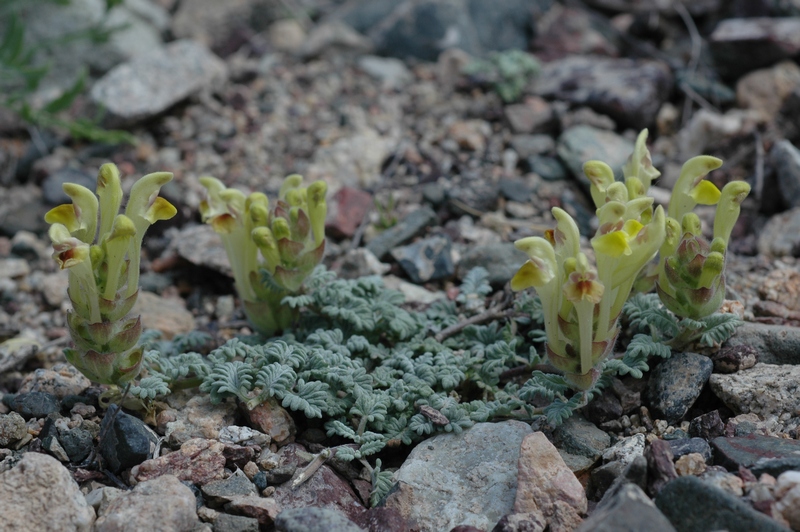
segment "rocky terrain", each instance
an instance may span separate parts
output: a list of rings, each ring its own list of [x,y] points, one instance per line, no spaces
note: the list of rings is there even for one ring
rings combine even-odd
[[[53,68],[35,97],[45,101],[72,84],[82,65],[91,69],[90,87],[68,110],[74,119],[104,108],[104,125],[131,132],[137,143],[117,145],[80,141],[0,112],[0,514],[10,530],[173,530],[385,531],[390,530],[800,530],[800,270],[800,65],[800,4],[794,0],[674,1],[432,0],[292,1],[246,0],[128,0],[111,10],[108,21],[120,26],[104,44],[70,43],[53,52]],[[745,323],[717,353],[677,353],[640,379],[623,378],[558,428],[512,420],[478,424],[460,434],[440,434],[395,456],[394,487],[378,506],[369,508],[370,479],[354,467],[323,465],[295,490],[291,484],[325,446],[324,432],[269,402],[250,412],[229,400],[216,405],[196,389],[169,395],[151,417],[120,412],[112,419],[97,401],[102,391],[65,362],[67,278],[52,258],[44,212],[68,200],[60,186],[71,181],[94,189],[97,168],[109,160],[119,166],[127,188],[141,175],[160,170],[175,173],[161,193],[179,209],[176,218],[154,225],[145,241],[138,311],[146,328],[159,330],[166,338],[196,330],[208,332],[216,344],[250,331],[235,295],[226,253],[213,229],[200,223],[201,176],[212,175],[237,188],[276,193],[284,176],[295,172],[329,184],[326,265],[344,279],[378,274],[414,308],[457,296],[459,282],[475,265],[486,268],[497,294],[527,257],[512,246],[515,239],[541,233],[554,223],[549,209],[558,205],[576,218],[583,234],[594,232],[593,213],[581,164],[597,158],[620,170],[641,128],[648,128],[653,163],[662,173],[652,195],[665,204],[684,161],[705,152],[726,162],[709,177],[718,186],[739,178],[752,185],[727,254],[727,307],[741,311]],[[103,18],[103,1],[73,0],[68,8],[49,3],[24,15],[29,35],[42,39]],[[541,65],[517,87],[475,59],[514,49],[530,52]],[[83,468],[104,419],[110,425],[103,469]],[[142,456],[130,451],[136,437],[151,451]],[[697,210],[707,225],[714,209]]]

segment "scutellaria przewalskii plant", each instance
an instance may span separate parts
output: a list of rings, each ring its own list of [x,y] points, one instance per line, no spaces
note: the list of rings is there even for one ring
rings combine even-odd
[[[133,185],[124,214],[119,213],[123,195],[117,166],[107,162],[100,169],[97,180],[96,195],[81,185],[66,183],[62,187],[73,203],[56,206],[45,215],[54,249],[53,257],[69,274],[68,294],[73,308],[67,315],[68,330],[76,348],[65,350],[66,359],[93,382],[119,386],[129,384],[139,373],[143,358],[143,349],[137,345],[142,330],[140,316],[129,317],[138,295],[141,244],[146,231],[155,221],[171,219],[176,213],[176,208],[158,194],[161,187],[172,179],[172,173],[160,172],[145,175]]]
[[[654,199],[646,195],[651,183],[661,174],[653,166],[646,146],[647,130],[638,136],[633,153],[623,168],[624,183],[616,181],[612,169],[601,161],[588,161],[583,169],[591,184],[590,193],[596,207],[599,227],[590,242],[595,256],[595,265],[580,250],[577,224],[564,210],[553,208],[557,227],[542,237],[523,238],[514,244],[531,257],[512,279],[511,288],[518,291],[534,286],[542,302],[545,319],[547,359],[561,372],[574,390],[590,390],[597,382],[619,334],[619,319],[638,275],[660,250],[658,293],[667,308],[682,317],[692,320],[708,317],[719,309],[724,298],[724,254],[731,231],[739,213],[739,206],[749,190],[747,183],[739,181],[729,183],[721,192],[703,177],[722,164],[720,160],[709,156],[694,157],[684,164],[666,215],[660,206],[653,208]],[[728,318],[704,323],[672,323],[674,346],[685,346],[688,337],[709,339],[729,336],[734,326]],[[648,367],[640,354],[649,352],[669,357],[669,345],[656,346],[653,340],[638,334],[622,360],[614,360],[609,369],[640,373]],[[714,228],[714,241],[710,245],[703,239],[698,218],[691,210],[698,204],[712,205],[720,201]],[[646,323],[645,313],[637,314],[639,326]],[[649,312],[657,310],[654,305],[646,305]]]
[[[222,238],[233,272],[235,287],[242,301],[246,316],[257,332],[267,338],[290,327],[298,316],[297,309],[281,303],[284,297],[298,293],[305,280],[322,259],[325,247],[324,223],[327,212],[326,196],[327,186],[324,181],[316,181],[307,187],[302,187],[302,176],[295,174],[286,177],[280,189],[278,198],[271,210],[266,194],[255,192],[247,195],[236,189],[228,188],[215,177],[203,177],[199,180],[207,190],[207,199],[200,204],[201,216]]]

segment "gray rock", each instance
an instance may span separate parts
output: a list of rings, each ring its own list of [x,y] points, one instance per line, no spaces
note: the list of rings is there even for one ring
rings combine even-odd
[[[785,415],[794,416],[800,411],[800,396],[797,392],[797,384],[800,380],[800,365],[775,365],[759,363],[750,369],[732,374],[713,374],[709,381],[711,389],[735,414],[754,413],[763,418]]]
[[[673,454],[673,458],[676,459],[691,453],[701,454],[706,462],[710,462],[712,457],[711,447],[707,441],[701,438],[681,438],[683,439],[670,440],[666,440]]]
[[[223,48],[232,35],[249,29],[251,17],[256,0],[232,0],[221,2],[214,0],[193,0],[189,2],[180,2],[172,19],[172,30],[178,38],[195,40],[215,50]]]
[[[96,177],[86,172],[76,168],[66,167],[47,176],[42,182],[42,193],[44,201],[53,206],[72,202],[71,198],[63,191],[62,186],[65,183],[72,183],[82,185],[90,190],[94,191],[96,184]]]
[[[192,530],[200,524],[196,511],[196,499],[191,489],[172,475],[166,474],[157,478],[137,484],[132,491],[126,492],[110,502],[98,518],[94,528],[95,532],[115,532],[123,530],[152,530],[155,523],[163,530]]]
[[[155,116],[184,99],[205,90],[212,90],[227,79],[227,68],[223,62],[200,44],[193,41],[181,40],[171,43],[163,49],[140,56],[113,69],[95,83],[91,90],[91,96],[94,102],[102,106],[110,113],[112,122],[131,123]]]
[[[694,353],[676,353],[670,358],[661,362],[651,373],[648,385],[648,396],[654,415],[670,422],[679,421],[686,413],[700,394],[704,385],[713,371],[713,363],[708,357]]]
[[[0,447],[6,447],[24,438],[27,433],[27,427],[24,419],[17,412],[12,412],[8,414],[0,414]]]
[[[202,486],[201,490],[203,494],[212,505],[216,508],[225,504],[238,496],[255,495],[258,493],[253,483],[241,474],[236,474],[226,479],[213,481]]]
[[[241,516],[224,513],[220,513],[214,523],[213,532],[259,532],[259,523],[257,519],[252,517]]]
[[[489,274],[488,280],[493,285],[503,285],[510,281],[520,267],[528,260],[528,256],[523,252],[516,249],[512,243],[504,242],[498,242],[490,244],[469,246],[468,250],[464,254],[458,264],[458,275],[461,279],[472,269],[479,266],[485,268]]]
[[[275,532],[359,532],[363,530],[338,511],[326,508],[306,507],[308,508],[292,508],[281,511],[275,520]]]
[[[671,481],[664,487],[655,499],[655,504],[677,530],[726,530],[730,532],[751,532],[757,530],[761,532],[785,532],[786,529],[765,515],[758,512],[746,503],[716,487],[712,486],[693,476],[686,476]]]
[[[554,443],[565,462],[573,472],[586,471],[599,459],[610,444],[610,438],[609,434],[601,430],[577,413],[568,419],[553,432]]]
[[[48,414],[60,412],[60,403],[56,397],[51,394],[43,392],[31,392],[27,393],[20,393],[15,397],[9,406],[27,420],[33,418],[45,418]]]
[[[392,249],[401,245],[415,237],[428,227],[434,225],[438,220],[436,213],[428,207],[424,206],[408,215],[396,225],[385,231],[370,241],[367,247],[378,259],[383,259]]]
[[[752,70],[770,66],[782,60],[793,58],[800,50],[800,17],[770,18],[764,17],[721,20],[709,37],[709,46],[718,72],[725,78],[734,79]]]
[[[555,157],[535,155],[526,158],[523,166],[525,170],[537,174],[547,181],[559,181],[566,178],[567,174],[566,170],[560,161]]]
[[[499,192],[507,200],[518,202],[526,202],[530,200],[533,192],[531,187],[525,180],[517,178],[513,179],[507,178],[499,180]]]
[[[481,0],[448,0],[444,1],[426,0],[415,2],[377,2],[373,0],[363,0],[347,7],[338,15],[347,23],[370,36],[379,54],[402,58],[413,57],[433,62],[444,49],[456,47],[474,55],[482,55],[486,52],[513,49],[526,49],[533,32],[533,10],[544,10],[553,3],[549,0],[538,0],[533,7],[527,0],[502,0],[494,2],[489,6]]]
[[[42,453],[27,452],[13,469],[0,474],[0,514],[3,520],[2,527],[6,530],[55,530],[69,532],[90,532],[95,516],[94,510],[87,503],[77,484],[73,479],[69,471],[53,458]]]
[[[50,394],[62,401],[67,395],[79,395],[91,386],[91,381],[82,374],[73,365],[66,363],[56,363],[51,369],[40,368],[29,374],[23,380],[19,388],[19,393],[36,392],[42,392]]]
[[[737,471],[739,467],[744,467],[752,470],[754,474],[768,473],[776,477],[784,471],[793,469],[800,470],[800,441],[790,439],[773,437],[756,434],[750,434],[742,437],[721,437],[713,439],[711,444],[714,449],[715,461],[729,470]]]
[[[784,199],[790,207],[800,207],[800,150],[787,140],[782,140],[774,144],[770,152],[770,160],[775,170],[778,182],[779,188]]]
[[[46,234],[50,224],[45,223],[44,216],[50,207],[42,201],[40,187],[33,185],[25,185],[27,186],[11,187],[3,190],[3,200],[0,204],[0,234],[11,237],[20,231],[26,231],[38,234]]]
[[[112,423],[111,419],[113,414],[113,427],[106,429],[105,436],[100,444],[100,451],[108,466],[109,470],[115,473],[132,467],[139,464],[149,458],[151,451],[151,443],[155,444],[157,439],[144,422],[130,415],[120,411],[118,406],[111,404],[101,424],[101,429]]]
[[[453,275],[455,268],[452,257],[451,242],[447,236],[432,236],[403,247],[396,248],[391,251],[392,256],[409,276],[414,283],[421,284],[426,282],[445,279]]]
[[[663,102],[668,98],[673,86],[673,77],[668,66],[662,62],[589,56],[570,56],[545,64],[541,72],[534,80],[532,89],[535,94],[548,98],[566,101],[576,105],[585,105],[602,114],[607,115],[622,126],[640,129],[652,124]]]
[[[30,274],[30,266],[26,260],[17,258],[6,258],[4,259],[0,259],[0,279],[11,279],[25,277]]]
[[[232,270],[224,246],[220,237],[208,224],[189,226],[182,229],[172,239],[171,245],[180,256],[195,265],[209,268],[232,277]]]
[[[484,529],[492,528],[501,517],[511,512],[516,497],[517,471],[521,441],[532,429],[526,424],[514,420],[500,423],[479,423],[461,434],[444,434],[435,436],[414,448],[405,462],[395,474],[396,485],[386,499],[385,506],[398,509],[403,517],[418,521],[422,531],[448,530],[458,525],[470,525]]]
[[[79,427],[63,431],[59,430],[58,440],[61,444],[70,462],[79,463],[88,457],[92,449],[94,436],[89,432]]]
[[[557,152],[562,161],[577,179],[588,189],[590,183],[583,172],[583,164],[590,160],[600,160],[608,164],[614,171],[619,180],[622,175],[621,170],[633,150],[634,146],[632,142],[610,131],[598,129],[590,126],[579,125],[570,128],[562,133],[558,140]]]
[[[756,350],[758,354],[758,362],[766,364],[800,364],[800,328],[780,325],[768,325],[750,322],[745,322],[737,328],[736,332],[726,343],[727,347],[747,346]],[[781,230],[788,232],[792,231],[791,227],[784,226]],[[800,208],[797,208],[798,219],[800,223]],[[799,224],[796,234],[800,234],[800,226]]]
[[[534,135],[524,134],[515,135],[511,138],[510,143],[511,147],[515,150],[521,159],[536,155],[547,155],[555,152],[556,142],[550,135],[538,134]]]
[[[634,484],[620,484],[617,489],[608,491],[589,518],[585,520],[576,532],[610,532],[647,530],[648,531],[672,532],[676,530],[669,521],[656,507],[643,490]]]
[[[645,444],[646,440],[644,434],[636,434],[629,437],[624,438],[618,441],[612,446],[607,448],[602,455],[603,460],[608,462],[613,461],[618,461],[623,465],[627,465],[634,461],[637,456],[642,456],[645,448]]]
[[[395,58],[389,58],[367,55],[359,58],[357,62],[359,68],[374,78],[382,83],[384,87],[395,89],[400,88],[410,82],[413,78],[411,71],[407,68],[403,62]]]
[[[800,207],[796,207],[772,216],[758,234],[757,246],[759,253],[772,257],[793,256],[800,256]]]

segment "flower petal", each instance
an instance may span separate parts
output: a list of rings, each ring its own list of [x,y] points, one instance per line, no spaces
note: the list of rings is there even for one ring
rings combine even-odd
[[[523,264],[511,280],[510,284],[513,291],[520,291],[532,287],[539,287],[548,283],[554,277],[554,272],[536,265],[531,259]]]
[[[722,192],[712,183],[706,180],[702,180],[688,193],[696,203],[703,205],[715,205],[719,200]]]

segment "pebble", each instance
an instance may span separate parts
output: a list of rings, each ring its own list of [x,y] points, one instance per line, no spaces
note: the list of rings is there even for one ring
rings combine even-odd
[[[756,364],[754,367],[734,374],[713,374],[709,381],[711,389],[723,402],[737,414],[746,413],[754,413],[763,418],[782,415],[797,416],[800,411],[800,396],[797,392],[797,384],[800,380],[800,366],[788,365]]]
[[[778,183],[781,195],[790,208],[800,207],[800,150],[789,141],[784,139],[775,143],[769,153],[769,159],[774,168]],[[795,66],[800,72],[800,67]]]
[[[280,446],[293,441],[296,433],[296,426],[292,417],[284,408],[277,403],[274,398],[270,398],[252,409],[243,409],[245,416],[253,427],[270,437],[271,441]]]
[[[236,406],[232,401],[224,401],[217,404],[213,404],[208,394],[193,395],[185,394],[173,394],[167,397],[167,402],[172,408],[162,411],[158,419],[158,424],[168,441],[172,444],[181,445],[192,438],[219,439],[221,430],[235,424]]]
[[[751,368],[756,364],[759,353],[754,347],[746,345],[726,345],[711,356],[712,361],[714,364],[714,373],[721,374],[727,374],[734,373]]]
[[[0,260],[0,279],[14,279],[28,276],[31,271],[28,263],[25,259],[15,258],[5,258]]]
[[[15,467],[0,474],[0,513],[3,519],[3,527],[8,530],[55,530],[67,532],[90,532],[95,519],[95,512],[87,503],[85,498],[69,471],[54,458],[40,453],[26,452]]]
[[[366,126],[362,126],[349,135],[343,136],[329,145],[321,145],[314,153],[306,177],[311,181],[324,178],[328,181],[339,186],[347,186],[363,189],[374,188],[381,180],[383,163],[389,156],[394,145],[392,139],[383,136],[374,129]],[[335,193],[335,187],[331,187],[330,192]]]
[[[552,107],[547,101],[540,97],[536,96],[526,97],[523,103],[506,105],[504,108],[504,115],[510,126],[512,131],[517,134],[543,134],[553,132],[558,122],[557,117]]]
[[[671,358],[664,360],[651,372],[648,384],[648,398],[655,416],[671,422],[677,422],[684,416],[700,394],[713,369],[713,364],[708,357],[694,353],[674,353]]]
[[[200,488],[208,504],[213,508],[219,508],[233,500],[234,498],[258,493],[256,487],[253,483],[241,474],[235,474],[226,479],[211,481]]]
[[[446,279],[453,275],[455,271],[452,255],[452,245],[450,239],[446,236],[433,236],[418,241],[409,245],[392,249],[391,254],[414,283],[421,284],[431,281]]]
[[[223,428],[219,431],[218,440],[224,443],[230,443],[244,445],[255,445],[263,447],[269,445],[270,441],[269,436],[259,431],[246,427],[232,425]]]
[[[381,57],[372,55],[365,55],[358,58],[357,63],[359,68],[375,79],[381,82],[384,88],[393,89],[399,89],[406,85],[413,80],[413,75],[404,62],[394,58]]]
[[[698,453],[689,453],[678,458],[675,463],[675,469],[679,476],[695,475],[699,475],[706,470],[706,462],[704,457]]]
[[[800,469],[800,440],[773,437],[756,434],[751,434],[743,437],[719,437],[712,440],[711,445],[714,450],[715,462],[735,472],[740,467],[749,468],[757,477],[762,473],[768,473],[773,476],[777,476],[787,470]]]
[[[758,512],[736,497],[693,476],[684,476],[676,479],[666,485],[654,500],[655,504],[668,519],[677,530],[727,530],[731,532],[771,532],[786,531],[777,522]]]
[[[205,90],[211,90],[225,82],[228,74],[226,65],[199,42],[188,40],[177,40],[160,49],[142,55],[115,67],[94,84],[90,92],[92,100],[103,107],[119,123],[132,123],[152,117],[190,96]],[[170,79],[171,83],[164,83],[163,79]]]
[[[151,530],[156,522],[164,530],[192,530],[200,525],[196,510],[196,500],[193,491],[172,474],[165,474],[152,479],[141,482],[130,491],[124,492],[108,503],[103,513],[99,515],[94,530],[98,532],[113,532],[123,530]]]
[[[623,127],[631,127],[638,130],[653,123],[660,107],[668,97],[673,85],[671,70],[666,64],[656,61],[572,55],[545,64],[533,83],[533,93],[546,98],[554,98],[576,105],[588,106],[599,113],[607,115]]]
[[[275,532],[295,532],[301,530],[308,532],[359,532],[363,530],[338,511],[326,508],[306,507],[308,508],[289,508],[280,512],[275,519]]]
[[[744,346],[749,349],[754,349],[758,354],[759,363],[779,365],[800,365],[800,328],[781,325],[771,325],[749,322],[745,322],[737,328],[736,332],[725,344],[729,347],[737,347]],[[782,231],[791,231],[791,228],[783,228]],[[798,214],[800,214],[800,208],[798,208]]]
[[[622,439],[603,451],[602,458],[604,462],[610,462],[615,461],[620,463],[624,466],[630,463],[638,456],[643,455],[645,447],[645,434],[637,434]]]
[[[697,454],[702,455],[705,461],[711,461],[712,455],[711,447],[706,439],[695,437],[693,438],[686,438],[667,440],[668,443],[674,458],[679,458],[688,454]]]
[[[774,508],[777,513],[781,515],[793,531],[800,529],[800,471],[787,471],[778,476],[774,491],[777,501]]]
[[[52,206],[68,203],[72,203],[72,199],[65,193],[62,187],[66,183],[78,184],[94,192],[96,185],[96,176],[77,168],[69,167],[65,167],[48,175],[41,183],[43,200],[48,204]]]
[[[642,489],[633,483],[619,484],[617,489],[608,491],[592,513],[576,530],[576,532],[600,532],[637,531],[646,530],[650,532],[672,532],[676,530],[669,521],[658,509]]]
[[[331,269],[336,272],[339,278],[348,279],[356,279],[367,276],[376,275],[380,276],[385,274],[391,269],[391,265],[380,262],[376,256],[367,248],[360,247],[355,249],[351,249],[346,252],[334,262]]]
[[[771,67],[750,72],[736,82],[736,99],[739,107],[753,109],[761,113],[765,122],[771,122],[775,119],[784,103],[789,96],[800,84],[800,67],[793,61],[783,61]],[[799,204],[795,196],[784,193],[783,197],[795,206]],[[784,180],[779,170],[778,174],[779,184]],[[784,140],[777,144],[789,142]]]
[[[60,403],[54,395],[44,392],[29,392],[16,395],[9,406],[27,420],[33,418],[42,418],[52,413],[56,413],[60,411]]]
[[[458,263],[457,272],[458,277],[462,278],[472,269],[476,267],[484,267],[488,273],[488,281],[494,285],[503,285],[509,281],[523,264],[528,260],[528,256],[523,252],[518,250],[512,243],[504,242],[491,243],[469,246],[467,250],[462,256]]]
[[[117,405],[112,404],[107,411],[103,419],[101,427],[109,425],[113,416],[113,428],[107,429],[105,436],[100,444],[100,451],[108,466],[109,470],[115,473],[128,469],[145,461],[151,454],[151,446],[156,444],[157,438],[145,423],[137,418],[119,410]]]
[[[661,491],[667,484],[678,476],[673,463],[674,457],[669,442],[660,439],[656,439],[645,449],[644,456],[647,462],[648,469],[647,483],[648,481],[648,493],[654,495]]]
[[[24,419],[17,412],[12,412],[8,414],[0,414],[0,447],[7,447],[14,443],[23,439],[27,433],[27,427]]]
[[[554,443],[564,461],[575,474],[589,470],[610,445],[610,436],[604,431],[600,429],[577,413],[569,418],[554,431],[553,436]]]
[[[373,208],[374,200],[370,193],[356,188],[345,186],[340,189],[327,201],[328,211],[325,228],[326,234],[335,238],[348,238],[353,236],[367,214]]]
[[[583,171],[583,164],[590,160],[599,160],[608,164],[614,171],[619,179],[622,175],[620,170],[633,150],[633,143],[611,131],[607,131],[584,125],[576,125],[564,131],[558,139],[557,150],[559,156],[575,178],[588,189],[590,184]]]
[[[194,438],[182,444],[179,450],[163,456],[147,460],[132,469],[131,474],[139,483],[165,475],[175,475],[178,479],[189,481],[200,486],[223,477],[223,471],[226,461],[223,453],[224,445],[217,441]]]
[[[91,386],[91,381],[70,364],[64,363],[57,363],[49,369],[39,368],[25,376],[19,388],[19,393],[40,392],[49,394],[62,401],[67,395],[79,395]]]
[[[137,300],[131,313],[141,315],[142,329],[154,329],[160,331],[165,339],[171,339],[176,335],[193,331],[196,327],[194,316],[185,306],[183,299],[163,297],[155,293],[139,290]]]
[[[563,471],[574,477],[564,466],[558,467],[555,460],[563,462],[550,443],[549,461],[538,458],[534,452],[524,451],[524,456],[531,456],[528,460],[520,463],[521,445],[526,435],[531,434],[531,428],[526,424],[515,421],[505,421],[500,423],[479,423],[461,434],[439,434],[415,447],[395,475],[396,488],[388,495],[384,505],[390,508],[396,508],[404,518],[418,521],[425,531],[449,530],[455,526],[468,524],[486,529],[492,527],[514,507],[517,512],[515,497],[530,497],[531,493],[517,489],[517,468],[518,464],[532,475],[536,473],[530,460]],[[482,489],[475,485],[474,478],[492,478],[493,482]],[[530,489],[535,486],[531,477]],[[575,496],[581,497],[576,490]]]
[[[383,259],[393,249],[407,242],[424,231],[427,228],[437,223],[438,218],[435,212],[427,206],[423,207],[409,214],[395,225],[380,234],[368,243],[367,248],[379,259]]]

